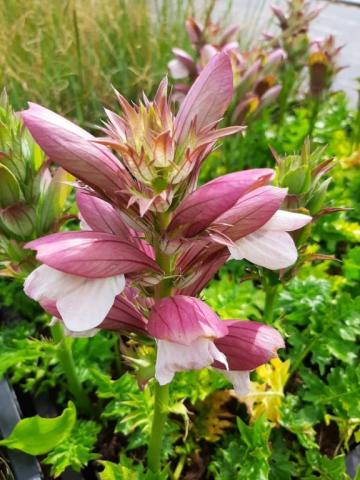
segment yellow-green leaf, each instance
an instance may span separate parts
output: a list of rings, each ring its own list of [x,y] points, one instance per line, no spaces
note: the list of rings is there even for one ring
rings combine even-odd
[[[53,418],[45,418],[38,416],[22,419],[17,423],[9,437],[0,441],[0,446],[5,446],[12,449],[17,449],[32,455],[41,455],[49,452],[69,436],[76,422],[76,409],[73,403],[69,402],[67,407],[60,416]]]

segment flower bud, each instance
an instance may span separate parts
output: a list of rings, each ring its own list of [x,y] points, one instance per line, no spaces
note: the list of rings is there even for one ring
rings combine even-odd
[[[26,240],[32,233],[34,229],[35,221],[35,210],[33,206],[27,205],[23,203],[19,203],[8,207],[1,212],[0,219],[5,229],[5,231],[9,231],[11,235],[18,237],[23,240]]]
[[[288,208],[306,208],[312,216],[318,213],[323,207],[326,197],[327,191],[331,178],[322,181],[322,177],[332,168],[332,164],[331,160],[323,160],[323,156],[324,149],[316,149],[311,151],[309,142],[307,140],[303,147],[301,155],[292,155],[281,157],[275,154],[277,163],[277,175],[276,179],[277,185],[288,189],[288,196],[286,200]]]

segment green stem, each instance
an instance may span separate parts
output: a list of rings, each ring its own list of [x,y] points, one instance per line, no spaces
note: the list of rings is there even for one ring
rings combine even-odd
[[[311,350],[316,342],[317,342],[320,336],[318,333],[312,340],[302,351],[298,357],[297,357],[292,366],[289,372],[288,379],[286,383],[288,383],[288,381],[294,374],[299,368],[300,366]]]
[[[311,115],[309,124],[309,128],[306,136],[310,138],[311,139],[312,137],[316,122],[319,114],[320,104],[320,99],[318,98],[314,98],[312,107],[311,111]]]
[[[268,324],[272,324],[274,311],[275,302],[277,298],[278,289],[278,285],[270,285],[268,284],[265,288],[265,304],[264,308],[263,319],[264,323]]]
[[[156,474],[159,474],[161,470],[161,454],[164,430],[168,410],[169,392],[169,384],[161,386],[156,381],[155,386],[155,396],[154,413],[150,438],[149,442],[147,458],[148,458],[148,465],[151,471]]]
[[[278,103],[279,103],[279,112],[277,124],[278,133],[283,125],[285,115],[288,109],[288,104],[296,82],[296,73],[293,67],[289,65],[283,73],[282,76],[282,90],[281,90]]]
[[[119,376],[121,375],[122,371],[122,358],[120,348],[120,343],[121,339],[120,336],[121,335],[117,336],[116,341],[114,345],[115,363],[117,374]]]
[[[152,424],[147,455],[148,465],[149,469],[154,473],[158,475],[161,470],[161,454],[165,423],[167,418],[169,397],[169,385],[160,386],[158,382],[155,382],[154,414]],[[156,261],[165,273],[165,277],[156,288],[155,295],[157,299],[166,297],[171,295],[172,291],[172,278],[165,278],[171,276],[172,261],[172,257],[161,250],[160,244],[158,241],[155,245]],[[165,230],[170,221],[170,217],[168,213],[164,213],[158,215],[158,223],[161,231]]]
[[[92,408],[90,401],[80,382],[76,372],[71,346],[71,339],[65,336],[63,327],[61,323],[59,321],[51,327],[52,337],[57,344],[58,352],[58,358],[67,381],[67,385],[70,392],[74,397],[76,402],[76,405],[80,410],[89,415],[91,414]]]

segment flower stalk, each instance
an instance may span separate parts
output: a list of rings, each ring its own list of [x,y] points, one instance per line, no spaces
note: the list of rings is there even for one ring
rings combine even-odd
[[[57,345],[58,357],[60,363],[67,381],[69,391],[75,397],[77,408],[89,416],[92,409],[90,401],[77,375],[71,346],[72,339],[65,336],[63,326],[60,322],[56,322],[51,328],[52,336]]]
[[[165,423],[167,417],[169,397],[169,384],[161,386],[156,380],[155,385],[155,393],[154,412],[151,432],[149,442],[149,446],[147,456],[149,469],[156,474],[160,473],[161,467],[161,454]]]
[[[265,290],[265,305],[263,319],[264,323],[268,324],[272,324],[273,321],[274,309],[278,292],[278,285],[273,285],[275,286],[268,286]]]
[[[164,429],[168,411],[169,395],[169,384],[161,386],[155,379],[154,396],[154,412],[147,456],[149,469],[156,474],[160,473],[161,467],[161,453],[164,434]],[[172,258],[161,250],[159,243],[155,246],[156,254],[156,260],[166,275],[171,275],[171,268]],[[157,298],[164,298],[171,295],[172,286],[171,279],[165,277],[159,284],[155,292]],[[158,214],[158,222],[161,230],[166,229],[170,222],[170,218],[168,212],[162,214]]]

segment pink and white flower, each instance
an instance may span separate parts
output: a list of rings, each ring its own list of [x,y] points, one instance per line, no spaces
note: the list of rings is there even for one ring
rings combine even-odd
[[[80,211],[86,223],[100,231],[68,232],[50,235],[29,243],[27,247],[37,249],[37,258],[44,263],[27,277],[24,288],[27,295],[43,304],[53,300],[60,316],[68,329],[75,332],[91,329],[100,325],[108,314],[116,298],[125,288],[125,274],[136,274],[148,271],[159,272],[159,268],[151,256],[153,252],[150,246],[134,236],[132,231],[123,223],[118,213],[107,203],[89,195],[77,192]]]
[[[241,320],[228,320],[224,322],[228,329],[228,334],[221,338],[215,340],[215,345],[226,357],[228,365],[228,369],[224,369],[224,366],[217,361],[213,366],[220,369],[228,378],[233,383],[235,391],[240,395],[247,395],[250,383],[250,372],[262,364],[277,356],[277,349],[285,347],[284,341],[278,331],[271,327],[258,322]]]
[[[86,278],[79,276],[68,274],[45,265],[41,265],[30,274],[25,281],[24,288],[26,294],[30,297],[39,302],[52,300],[56,302],[56,307],[64,323],[69,330],[77,332],[84,330],[89,330],[99,325],[105,318],[114,302],[115,297],[125,288],[125,276],[121,274],[112,277],[104,278]]]
[[[231,63],[226,53],[214,55],[190,89],[177,114],[173,116],[167,97],[167,81],[163,79],[152,103],[145,97],[141,106],[131,105],[118,93],[118,99],[123,111],[122,116],[109,112],[104,138],[96,139],[72,123],[41,107],[33,104],[22,114],[25,124],[51,160],[57,162],[85,184],[78,184],[77,199],[83,231],[55,233],[28,243],[25,248],[36,250],[36,259],[43,264],[32,272],[25,282],[25,292],[63,322],[67,329],[77,334],[99,328],[133,332],[154,338],[157,345],[155,376],[161,385],[169,383],[176,372],[213,366],[223,369],[233,380],[238,391],[248,377],[245,372],[268,360],[283,343],[276,330],[252,322],[222,321],[204,302],[194,297],[231,254],[275,267],[294,260],[293,244],[288,232],[303,226],[310,217],[278,212],[288,191],[267,185],[275,173],[270,169],[257,169],[225,175],[195,190],[201,164],[219,138],[240,131],[241,127],[218,129],[217,125],[232,99],[233,85]],[[282,244],[281,261],[268,263],[261,251],[264,244],[268,251],[271,242]],[[168,256],[170,267],[160,268],[157,259]],[[164,283],[170,286],[169,297],[159,299]],[[227,43],[234,29],[228,31],[223,40]],[[250,237],[255,253],[246,246]],[[114,156],[110,148],[119,152],[119,158]]]
[[[175,372],[194,369],[200,369],[211,365],[215,360],[223,364],[227,368],[226,357],[217,348],[214,343],[214,339],[224,337],[228,331],[226,326],[211,309],[201,300],[191,297],[177,295],[157,301],[151,311],[147,327],[148,332],[157,339],[157,356],[155,370],[155,377],[161,385],[171,382]]]

